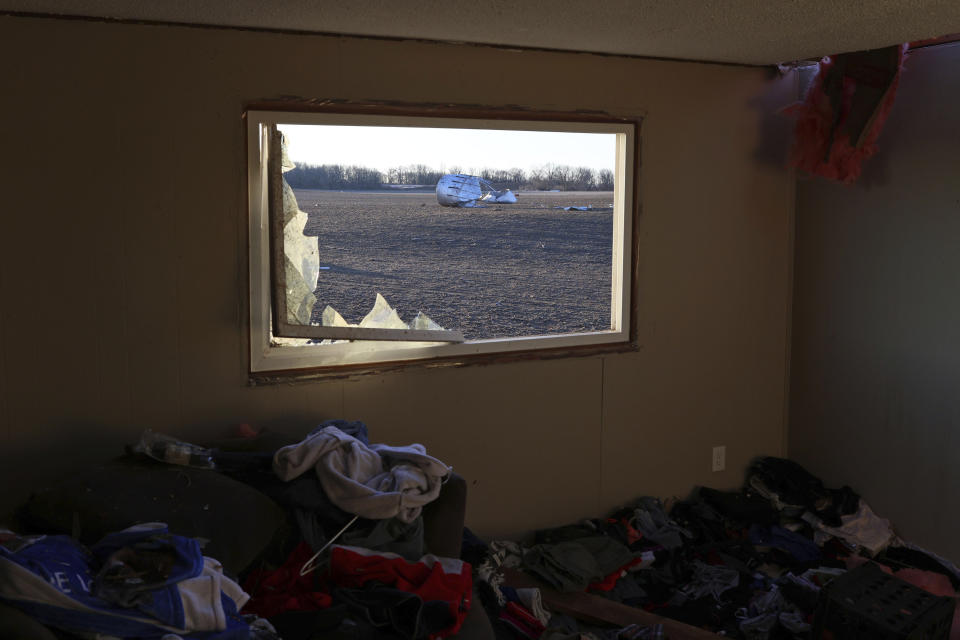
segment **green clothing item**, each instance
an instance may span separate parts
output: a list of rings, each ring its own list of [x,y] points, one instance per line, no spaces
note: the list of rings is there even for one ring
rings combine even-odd
[[[551,544],[535,545],[524,554],[523,567],[561,592],[578,592],[586,590],[589,584],[599,581],[626,565],[634,558],[634,554],[623,544],[607,536],[593,536]]]

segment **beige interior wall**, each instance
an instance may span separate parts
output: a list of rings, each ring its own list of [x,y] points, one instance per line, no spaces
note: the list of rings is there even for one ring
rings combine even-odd
[[[367,421],[375,440],[399,444],[418,441],[469,479],[468,524],[483,536],[508,535],[601,513],[639,495],[685,495],[695,484],[736,487],[751,456],[782,452],[794,180],[776,153],[786,129],[772,110],[788,101],[795,87],[762,69],[451,45],[0,16],[0,75],[3,79],[3,231],[0,258],[0,465],[7,508],[40,482],[112,456],[147,427],[197,442],[244,421],[298,435],[327,418]],[[414,370],[353,379],[249,387],[246,370],[246,257],[243,105],[249,101],[286,96],[504,105],[556,110],[587,109],[643,117],[639,352],[442,370]],[[711,447],[727,445],[727,472],[710,473]]]
[[[803,180],[798,187],[796,247],[796,276],[790,438],[790,455],[835,486],[846,483],[859,491],[878,514],[890,519],[903,537],[957,560],[960,556],[960,516],[954,506],[960,483],[957,454],[960,443],[960,342],[957,338],[960,327],[960,135],[960,45],[914,50],[907,60],[894,107],[879,139],[880,153],[864,165],[864,172],[856,186],[846,187],[819,180]]]

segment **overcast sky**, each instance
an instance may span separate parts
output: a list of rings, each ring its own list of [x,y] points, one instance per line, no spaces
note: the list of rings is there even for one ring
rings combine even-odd
[[[501,131],[491,130],[282,124],[277,126],[286,136],[289,157],[294,163],[355,165],[384,170],[392,167],[420,164],[443,171],[456,167],[468,172],[485,168],[520,168],[526,170],[548,164],[590,167],[594,169],[614,169],[616,134],[604,134],[530,131]]]

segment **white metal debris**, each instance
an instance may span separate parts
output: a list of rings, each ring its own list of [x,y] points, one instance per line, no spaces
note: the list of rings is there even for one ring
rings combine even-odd
[[[501,191],[496,189],[492,184],[480,177],[464,174],[446,174],[437,182],[436,192],[438,201],[442,206],[461,207],[475,207],[478,200],[501,203],[517,203],[516,195],[508,189]]]
[[[501,203],[517,203],[517,197],[509,188],[501,192],[489,192],[483,196],[482,200],[490,202]]]

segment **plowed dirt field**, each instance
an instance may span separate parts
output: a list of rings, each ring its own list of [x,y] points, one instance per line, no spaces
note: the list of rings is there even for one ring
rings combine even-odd
[[[318,236],[321,269],[316,292],[319,301],[313,313],[316,322],[327,303],[340,312],[349,323],[359,322],[372,306],[379,291],[407,323],[421,310],[445,328],[461,330],[467,339],[562,333],[609,329],[610,324],[612,221],[612,192],[520,192],[517,204],[491,204],[484,208],[451,208],[438,206],[434,193],[295,191],[299,206],[310,217],[304,233]],[[565,211],[556,207],[590,206],[600,211]]]

